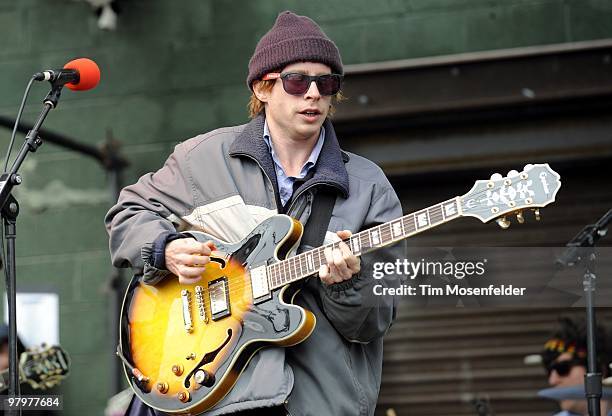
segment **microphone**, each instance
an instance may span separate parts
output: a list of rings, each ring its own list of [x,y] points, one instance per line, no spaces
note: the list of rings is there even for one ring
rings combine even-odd
[[[56,70],[47,70],[34,74],[34,79],[38,81],[49,81],[55,85],[64,85],[72,90],[88,90],[93,88],[100,82],[100,71],[98,66],[94,61],[87,58],[78,58],[67,63],[62,69]]]

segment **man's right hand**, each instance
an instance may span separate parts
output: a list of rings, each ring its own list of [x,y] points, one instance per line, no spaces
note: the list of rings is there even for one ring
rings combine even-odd
[[[166,269],[178,277],[180,284],[190,284],[199,281],[205,270],[205,265],[210,262],[210,256],[212,251],[216,249],[212,241],[208,241],[204,243],[199,242],[192,238],[182,238],[170,242],[165,248],[165,253]]]

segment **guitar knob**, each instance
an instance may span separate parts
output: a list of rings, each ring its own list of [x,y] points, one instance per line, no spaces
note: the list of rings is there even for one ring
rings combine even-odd
[[[157,389],[160,393],[165,394],[169,389],[169,387],[167,383],[165,382],[158,382],[156,386]]]
[[[515,170],[510,170],[507,175],[507,176],[511,178],[514,177],[518,176],[519,174],[519,172]]]
[[[176,364],[172,366],[172,370],[173,374],[177,376],[181,376],[183,373],[184,369],[182,365],[180,364]]]
[[[184,403],[189,402],[191,398],[189,392],[185,391],[180,391],[177,396],[180,401]]]
[[[509,228],[511,224],[510,221],[507,220],[506,217],[501,217],[496,220],[496,221],[499,226],[503,229],[507,229]]]
[[[516,213],[516,216],[518,223],[523,224],[525,221],[522,211],[520,211]]]
[[[194,378],[197,383],[206,387],[212,387],[215,381],[215,376],[209,372],[203,369],[198,369],[194,375]]]
[[[496,181],[494,180],[499,180],[503,178],[501,174],[497,173],[495,173],[491,175],[490,179]]]

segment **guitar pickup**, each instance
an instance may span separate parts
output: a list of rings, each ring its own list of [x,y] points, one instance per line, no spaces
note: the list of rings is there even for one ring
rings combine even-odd
[[[225,276],[208,283],[208,293],[210,301],[210,307],[212,320],[215,321],[223,318],[231,314],[230,305],[228,281]]]
[[[266,265],[261,266],[257,267],[250,270],[250,276],[253,301],[256,304],[263,301],[267,300],[271,298],[271,290],[270,292],[268,277],[266,271]]]

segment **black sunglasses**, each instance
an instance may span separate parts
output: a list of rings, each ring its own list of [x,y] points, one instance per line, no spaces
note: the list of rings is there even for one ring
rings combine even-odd
[[[261,79],[265,80],[269,80],[281,78],[284,90],[291,95],[302,95],[306,93],[310,87],[311,83],[314,81],[320,94],[326,96],[331,96],[337,94],[341,87],[343,77],[339,74],[328,74],[313,76],[300,73],[268,73]]]
[[[551,363],[546,366],[547,371],[550,376],[553,370],[561,377],[568,375],[573,367],[577,365],[584,365],[584,360],[578,359],[571,359],[569,360],[565,360]]]

